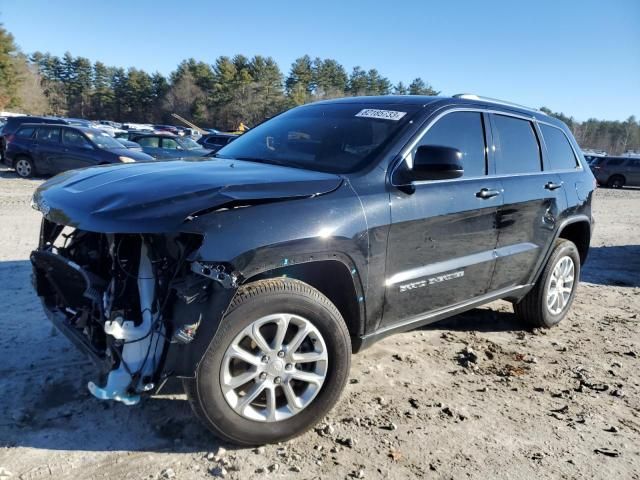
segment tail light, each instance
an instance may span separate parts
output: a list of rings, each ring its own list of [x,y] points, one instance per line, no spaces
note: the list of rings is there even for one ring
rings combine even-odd
[[[14,140],[15,136],[14,134],[10,134],[5,137],[5,143],[8,144]]]

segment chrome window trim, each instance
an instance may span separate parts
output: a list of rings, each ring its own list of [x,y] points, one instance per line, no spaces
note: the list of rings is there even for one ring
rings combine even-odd
[[[457,112],[472,112],[503,115],[521,119],[532,122],[534,126],[541,123],[559,129],[565,136],[578,160],[579,166],[574,169],[554,170],[543,170],[539,172],[533,172],[513,174],[503,174],[501,175],[488,173],[482,176],[441,180],[431,180],[410,182],[413,185],[419,185],[450,182],[456,182],[483,179],[498,179],[508,177],[537,175],[557,173],[579,172],[584,170],[576,151],[573,145],[562,128],[545,121],[539,120],[533,115],[529,116],[512,112],[507,112],[488,108],[470,107],[455,107],[440,113],[433,118],[423,129],[417,137],[403,148],[400,152],[400,159],[393,165],[390,176],[390,184],[395,187],[404,186],[393,183],[393,178],[397,169],[406,161],[408,168],[412,168],[412,152],[433,125],[446,115]],[[546,142],[544,145],[546,153]],[[491,146],[487,145],[487,149]],[[544,136],[542,136],[544,143]]]

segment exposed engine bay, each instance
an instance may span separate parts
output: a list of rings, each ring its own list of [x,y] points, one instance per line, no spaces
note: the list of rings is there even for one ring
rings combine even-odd
[[[203,240],[200,235],[179,233],[171,235],[145,234],[108,234],[88,232],[56,224],[44,219],[39,248],[30,256],[34,267],[34,283],[47,313],[56,326],[88,354],[99,367],[103,375],[87,385],[95,398],[120,401],[130,405],[138,403],[142,393],[153,391],[171,372],[166,372],[167,353],[171,344],[187,345],[193,341],[202,320],[202,307],[195,314],[176,315],[176,310],[188,313],[188,305],[207,303],[216,288],[230,288],[236,280],[219,265],[204,265],[191,258]]]

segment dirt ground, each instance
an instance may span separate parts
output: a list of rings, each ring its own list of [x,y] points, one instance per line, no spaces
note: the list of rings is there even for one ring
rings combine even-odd
[[[41,180],[22,180],[4,169],[0,172],[0,479],[176,478],[193,479],[221,476],[228,478],[510,478],[567,478],[640,479],[640,189],[598,190],[595,199],[596,230],[574,307],[562,325],[549,331],[532,331],[515,321],[510,304],[499,302],[426,328],[394,336],[354,357],[350,381],[340,403],[316,429],[289,443],[256,449],[238,449],[221,444],[194,420],[178,384],[134,407],[94,400],[85,386],[95,376],[92,368],[67,340],[50,327],[31,288],[29,254],[37,242],[40,215],[29,207],[31,194]]]

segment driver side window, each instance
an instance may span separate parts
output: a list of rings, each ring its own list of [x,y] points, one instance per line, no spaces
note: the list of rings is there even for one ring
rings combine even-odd
[[[69,146],[81,148],[85,148],[90,147],[89,141],[80,133],[74,130],[64,129],[63,134],[63,143]]]
[[[462,162],[464,170],[463,177],[477,177],[486,175],[486,154],[483,118],[481,112],[454,112],[444,116],[431,126],[412,152],[415,156],[416,147],[425,145],[450,147],[459,150],[462,154]]]

